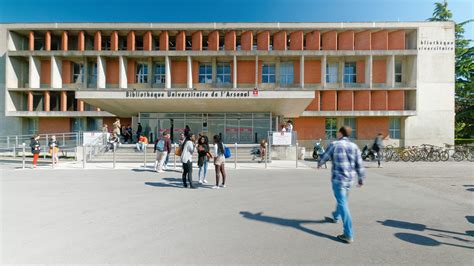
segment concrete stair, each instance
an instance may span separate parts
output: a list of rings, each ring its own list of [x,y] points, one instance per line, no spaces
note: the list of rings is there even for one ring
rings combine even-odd
[[[144,152],[140,152],[136,150],[136,146],[133,144],[121,144],[116,150],[115,158],[117,163],[135,162],[139,163],[144,161]],[[256,162],[260,159],[252,160],[254,156],[250,154],[253,147],[257,147],[259,145],[243,144],[238,146],[237,151],[237,162]],[[91,163],[97,162],[98,163],[109,162],[113,162],[113,151],[103,152],[96,155],[92,157]],[[156,156],[156,153],[153,153],[154,145],[150,143],[147,147],[147,162],[151,162],[155,160]],[[234,163],[236,154],[235,153],[235,145],[227,145],[231,149],[232,157],[227,159],[227,163]],[[172,146],[172,151],[169,160],[169,164],[174,163],[174,157],[176,157],[176,162],[180,164],[179,157],[174,155],[174,149]],[[197,163],[197,152],[193,156],[193,161]],[[211,147],[212,150],[212,144]]]

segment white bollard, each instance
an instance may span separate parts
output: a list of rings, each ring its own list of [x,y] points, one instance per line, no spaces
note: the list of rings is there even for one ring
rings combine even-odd
[[[146,143],[143,150],[144,152],[144,164],[143,166],[146,170],[147,166],[147,147]]]
[[[268,143],[265,143],[265,156],[264,154],[265,158],[265,169],[267,168],[268,154]]]
[[[296,168],[298,168],[298,154],[299,156],[298,148],[299,144],[297,142],[296,144]]]
[[[234,164],[235,170],[237,167],[237,153],[238,149],[237,151],[238,147],[237,149],[237,143],[233,144],[235,145],[235,151],[234,160]]]
[[[82,159],[83,163],[83,167],[85,170],[86,166],[86,161],[87,153],[86,151],[87,149],[85,144],[83,144],[83,161]]]
[[[174,169],[176,170],[177,169],[177,165],[176,154],[177,145],[175,142],[174,147]]]
[[[26,158],[25,150],[26,144],[24,143],[22,143],[22,153],[23,151],[22,158],[22,169],[25,169],[25,156]]]

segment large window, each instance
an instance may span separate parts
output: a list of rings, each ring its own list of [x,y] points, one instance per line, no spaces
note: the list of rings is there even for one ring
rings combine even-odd
[[[84,77],[84,68],[82,63],[72,63],[72,82],[75,83],[83,83]]]
[[[398,61],[396,61],[395,64],[395,82],[397,83],[401,83],[402,81],[402,62]]]
[[[357,130],[356,125],[356,119],[354,118],[344,118],[344,125],[347,126],[351,127],[352,131],[350,137],[352,139],[356,139],[357,134],[356,133]]]
[[[294,67],[293,62],[284,62],[280,64],[280,84],[283,85],[293,84],[294,82]]]
[[[201,63],[199,66],[199,83],[212,83],[212,64],[210,63]]]
[[[110,50],[111,46],[111,42],[110,38],[103,36],[102,35],[101,46],[101,50]]]
[[[337,119],[335,118],[326,118],[325,123],[325,135],[326,139],[336,139],[337,125]]]
[[[329,83],[337,83],[338,81],[338,63],[336,62],[328,62],[326,66],[326,82]]]
[[[356,83],[356,63],[354,62],[346,62],[344,66],[344,83]]]
[[[88,83],[88,87],[90,88],[98,86],[97,85],[97,63],[89,63],[88,66],[88,71],[87,69],[88,76],[88,80],[87,78]]]
[[[136,83],[148,83],[148,63],[138,63],[136,67]]]
[[[263,64],[262,67],[262,83],[275,83],[275,64]]]
[[[401,119],[399,118],[390,118],[389,123],[389,134],[390,138],[395,139],[400,139],[401,137]]]
[[[218,63],[217,66],[217,83],[230,83],[231,81],[230,67],[230,63]]]
[[[165,64],[160,62],[159,63],[155,63],[154,68],[154,83],[159,84],[164,84],[165,82]]]

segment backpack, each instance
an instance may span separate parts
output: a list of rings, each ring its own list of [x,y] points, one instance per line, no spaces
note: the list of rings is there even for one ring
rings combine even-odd
[[[156,144],[156,150],[160,151],[158,152],[163,152],[165,147],[165,141],[162,139],[160,139]]]
[[[226,158],[230,158],[231,156],[231,152],[230,148],[224,146],[224,157]]]

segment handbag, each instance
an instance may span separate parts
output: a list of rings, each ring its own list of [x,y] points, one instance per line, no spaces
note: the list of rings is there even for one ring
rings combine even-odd
[[[224,157],[226,158],[230,158],[231,156],[231,152],[230,148],[226,147],[224,147]]]
[[[176,156],[181,156],[182,152],[182,150],[180,146],[178,146],[177,148],[176,146],[175,153]]]

